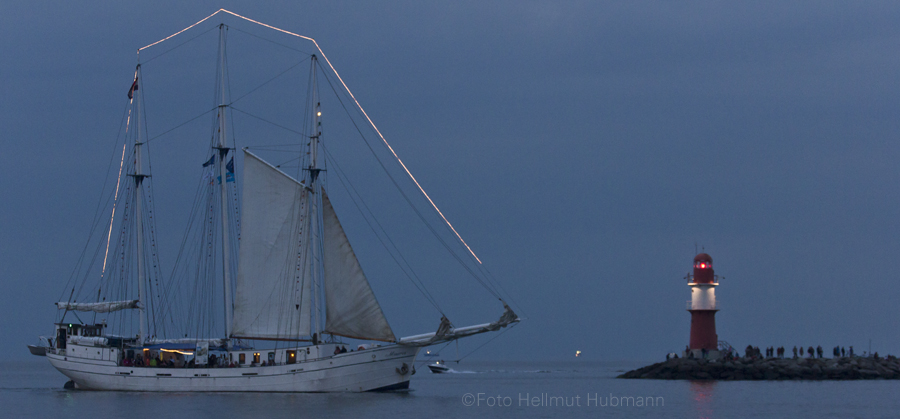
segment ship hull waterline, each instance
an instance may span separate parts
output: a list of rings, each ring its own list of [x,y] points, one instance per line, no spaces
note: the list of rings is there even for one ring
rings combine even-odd
[[[414,364],[419,347],[392,345],[371,349],[345,353],[276,366],[257,366],[234,368],[170,368],[118,366],[115,362],[72,357],[48,353],[47,358],[54,367],[74,382],[77,389],[84,390],[165,392],[354,392],[397,390],[408,388],[411,375],[415,373]]]

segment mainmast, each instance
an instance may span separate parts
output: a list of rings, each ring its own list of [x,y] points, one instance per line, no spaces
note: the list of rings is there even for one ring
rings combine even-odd
[[[229,221],[228,212],[227,174],[226,159],[229,149],[226,145],[226,109],[227,105],[226,98],[226,75],[225,42],[226,30],[224,24],[220,24],[219,45],[221,89],[220,102],[218,109],[219,132],[217,146],[213,147],[218,151],[218,163],[220,186],[220,194],[222,233],[223,288],[224,292],[225,337],[230,338],[232,334],[233,309],[230,270]],[[228,346],[230,347],[230,340]]]
[[[142,147],[140,122],[139,99],[135,97],[140,91],[137,87],[140,64],[135,71],[135,81],[131,91],[134,115],[135,137],[134,150],[135,166],[135,173],[130,175],[134,179],[135,185],[134,191],[135,209],[136,239],[138,282],[138,299],[140,303],[140,327],[139,344],[143,344],[147,339],[147,319],[146,312],[147,306],[145,285],[144,256],[143,249],[142,180],[149,175],[143,174],[142,165]]]

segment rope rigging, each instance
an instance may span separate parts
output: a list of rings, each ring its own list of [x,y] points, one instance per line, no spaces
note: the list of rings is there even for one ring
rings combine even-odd
[[[351,122],[370,151],[400,194],[423,223],[426,227],[467,272],[489,292],[495,297],[502,300],[500,294],[491,285],[476,274],[437,232],[415,205],[396,180],[392,175],[378,155],[357,124],[351,117]],[[326,72],[326,80],[337,98],[342,107],[349,116],[349,111],[332,83]]]

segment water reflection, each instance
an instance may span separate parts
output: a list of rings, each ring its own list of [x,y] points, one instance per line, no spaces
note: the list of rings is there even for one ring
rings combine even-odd
[[[696,413],[695,417],[705,419],[714,417],[714,408],[713,408],[715,393],[715,387],[718,381],[690,381],[690,389],[693,407]]]

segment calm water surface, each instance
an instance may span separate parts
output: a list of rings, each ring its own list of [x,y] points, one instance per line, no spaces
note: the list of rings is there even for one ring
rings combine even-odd
[[[308,417],[397,418],[495,417],[499,418],[616,417],[661,418],[679,417],[698,418],[891,418],[900,417],[899,381],[819,382],[698,382],[641,380],[620,380],[613,377],[624,370],[642,366],[643,362],[471,362],[453,366],[455,373],[433,374],[420,365],[409,392],[381,394],[290,394],[216,393],[181,394],[71,391],[61,389],[66,379],[42,359],[36,358],[18,363],[0,363],[0,413],[3,417],[66,418],[101,417],[230,417],[303,418]]]

